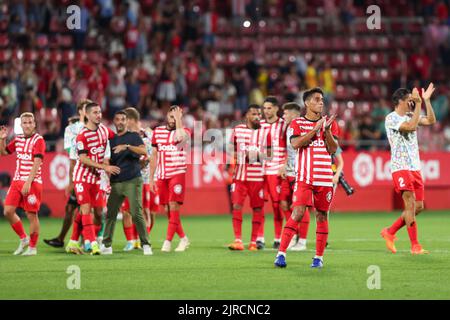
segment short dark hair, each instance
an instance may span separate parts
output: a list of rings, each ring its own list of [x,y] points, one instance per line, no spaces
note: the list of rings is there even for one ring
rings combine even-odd
[[[128,107],[123,110],[126,112],[127,116],[128,119],[132,119],[136,121],[138,121],[140,120],[140,116],[139,112],[136,108],[132,107]]]
[[[277,98],[274,96],[267,96],[264,101],[263,103],[269,102],[270,103],[274,105],[275,106],[279,106],[279,102]]]
[[[400,100],[405,100],[410,93],[411,95],[411,91],[408,89],[404,88],[400,88],[396,90],[392,96],[392,103],[396,106],[399,104]]]
[[[323,97],[324,94],[321,88],[320,87],[316,87],[309,90],[306,90],[303,94],[303,102],[306,102],[312,95],[316,93],[320,93]]]
[[[115,111],[114,117],[118,115],[123,115],[127,118],[128,118],[127,113],[125,110],[120,110],[116,112]]]
[[[285,103],[282,107],[283,110],[292,110],[296,111],[300,113],[301,109],[300,105],[294,102],[287,102],[289,103]]]
[[[250,104],[247,109],[245,113],[246,115],[250,110],[251,109],[256,109],[260,110],[261,107],[257,104]]]
[[[168,111],[169,112],[170,112],[176,109],[177,108],[181,107],[177,105],[173,105],[171,106],[170,107]]]
[[[84,99],[80,100],[77,104],[77,112],[79,113],[83,108],[84,107],[89,103],[92,103],[93,101],[89,99]]]
[[[87,103],[85,107],[85,111],[87,112],[91,109],[95,107],[99,107],[100,105],[98,103],[94,102],[90,102],[88,103]]]

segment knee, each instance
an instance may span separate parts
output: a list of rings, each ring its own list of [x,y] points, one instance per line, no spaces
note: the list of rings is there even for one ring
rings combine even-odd
[[[15,209],[10,207],[5,207],[4,212],[5,217],[10,217],[14,216],[15,212]]]
[[[328,218],[327,212],[324,212],[320,211],[322,212],[317,212],[316,216],[317,222],[323,222],[327,221],[327,217]]]
[[[233,204],[233,210],[241,210],[242,208],[242,206],[238,204]]]
[[[282,201],[281,203],[280,201],[280,206],[281,210],[286,211],[288,211],[289,210],[288,205],[286,201]]]
[[[292,213],[291,218],[295,221],[300,222],[304,214],[305,208],[303,207],[295,207]]]

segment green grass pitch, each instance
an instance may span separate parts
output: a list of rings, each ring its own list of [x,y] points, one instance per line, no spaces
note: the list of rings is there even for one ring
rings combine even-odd
[[[61,223],[59,219],[42,219],[38,255],[34,257],[12,256],[19,241],[4,219],[0,219],[0,299],[450,299],[450,212],[436,212],[425,212],[418,217],[419,239],[430,255],[412,256],[409,252],[409,242],[406,230],[402,229],[398,234],[397,255],[389,254],[379,234],[380,230],[394,221],[399,213],[331,214],[329,246],[325,253],[325,267],[321,270],[312,270],[309,266],[314,252],[315,222],[311,221],[307,252],[287,252],[287,269],[276,269],[273,265],[276,252],[271,247],[273,232],[272,215],[266,216],[266,242],[269,248],[258,252],[231,252],[225,247],[232,239],[231,216],[183,217],[183,225],[191,241],[191,247],[184,253],[162,253],[160,249],[164,238],[167,222],[165,216],[159,216],[151,236],[154,256],[143,256],[140,250],[126,253],[122,251],[125,242],[120,221],[117,225],[113,256],[76,256],[67,254],[61,249],[49,248],[41,240],[58,234]],[[67,268],[73,264],[80,268],[81,289],[72,290],[67,289]],[[372,265],[379,266],[381,288],[369,290],[367,284],[369,277],[368,268]],[[244,241],[250,238],[250,215],[245,215],[243,229]],[[174,240],[173,248],[177,245],[178,239]]]

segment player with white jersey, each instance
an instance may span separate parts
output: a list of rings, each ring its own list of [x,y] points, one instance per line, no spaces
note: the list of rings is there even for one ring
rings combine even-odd
[[[324,106],[323,91],[318,87],[304,92],[303,99],[306,109],[306,114],[292,121],[289,129],[292,134],[290,141],[293,148],[298,150],[296,163],[297,169],[293,200],[293,212],[284,228],[280,247],[275,262],[275,267],[286,267],[286,250],[292,238],[297,232],[298,224],[302,219],[307,207],[314,207],[316,211],[316,254],[311,265],[312,268],[323,268],[323,256],[328,236],[328,213],[333,197],[333,176],[331,154],[336,152],[338,145],[337,141],[338,127],[334,120],[336,116],[327,117],[322,115]]]
[[[264,181],[265,193],[270,196],[272,204],[274,220],[274,237],[273,248],[278,250],[280,243],[283,221],[283,214],[280,205],[280,199],[282,179],[280,175],[280,171],[285,163],[286,157],[286,124],[284,120],[278,116],[279,107],[277,98],[269,95],[265,100],[262,106],[263,114],[265,119],[261,121],[261,125],[265,125],[269,126],[270,134],[272,140],[271,143],[272,156],[264,164]],[[257,248],[260,249],[264,248],[264,215],[257,241]]]
[[[16,171],[11,185],[5,199],[4,215],[11,225],[13,229],[20,239],[19,247],[14,253],[15,256],[21,254],[27,256],[36,255],[37,251],[36,247],[38,239],[40,228],[38,213],[40,207],[42,191],[42,184],[41,169],[46,147],[43,137],[36,133],[36,122],[33,114],[27,112],[20,115],[21,127],[24,134],[17,135],[7,146],[5,142],[7,135],[7,131],[6,127],[0,127],[0,156],[16,153]],[[25,212],[30,222],[30,237],[26,234],[20,218],[16,213],[16,207],[21,207]]]
[[[188,238],[185,234],[180,219],[180,208],[184,201],[185,191],[185,183],[187,167],[187,153],[186,149],[190,139],[190,130],[183,127],[182,118],[182,109],[175,105],[170,107],[167,116],[167,124],[155,128],[153,133],[152,142],[153,149],[150,159],[150,190],[155,194],[158,189],[159,200],[160,204],[165,206],[169,221],[166,238],[163,244],[161,251],[166,252],[171,252],[171,245],[175,232],[180,237],[180,241],[175,251],[183,251],[187,249],[190,243]],[[157,179],[157,189],[155,186],[155,171]]]
[[[421,110],[422,100],[417,88],[413,89],[412,93],[407,89],[403,88],[397,89],[392,98],[395,108],[395,110],[386,116],[385,124],[387,134],[391,149],[391,170],[395,191],[401,193],[404,203],[404,210],[400,218],[395,221],[391,227],[382,229],[381,236],[386,240],[386,246],[392,253],[396,253],[395,241],[396,239],[395,235],[398,230],[406,225],[411,244],[411,254],[424,254],[428,253],[419,243],[417,237],[417,225],[415,216],[419,214],[424,208],[424,185],[421,174],[421,166],[417,136],[417,132],[418,126],[428,126],[436,123],[436,118],[430,100],[431,96],[435,89],[431,82],[426,91],[422,88],[422,97],[425,103],[426,109],[426,117],[421,116]]]
[[[242,208],[246,197],[249,196],[250,200],[250,206],[253,211],[251,239],[248,249],[252,251],[258,250],[256,243],[257,236],[263,220],[264,198],[264,169],[263,165],[268,153],[266,149],[270,149],[270,135],[269,124],[261,125],[260,121],[261,117],[261,110],[259,105],[253,104],[249,106],[245,116],[245,123],[238,125],[234,127],[229,146],[231,155],[235,160],[235,169],[233,177],[233,183],[231,187],[233,209],[232,216],[233,228],[235,240],[229,246],[229,250],[244,250],[242,239]]]
[[[295,183],[295,179],[297,151],[296,151],[289,142],[286,149],[286,158],[284,166],[280,169],[280,175],[282,179],[280,198],[280,208],[287,221],[290,217],[292,213],[291,207],[292,203],[293,191]],[[309,209],[307,207],[298,228],[298,237],[293,237],[289,246],[288,249],[294,251],[302,251],[306,250],[306,245],[308,229],[309,229],[310,217]],[[288,126],[289,126],[294,119],[300,117],[301,107],[296,103],[290,102],[283,105],[283,118]],[[290,141],[293,131],[287,129],[286,136],[287,141]]]
[[[86,99],[80,101],[77,105],[78,121],[71,123],[66,127],[64,135],[64,148],[68,154],[70,162],[69,173],[69,183],[66,189],[66,193],[69,197],[65,207],[65,215],[60,233],[57,237],[50,239],[44,239],[45,243],[53,247],[59,248],[64,246],[64,240],[67,233],[72,225],[75,211],[78,206],[74,189],[73,188],[73,169],[78,157],[76,151],[76,138],[78,134],[84,126],[85,120],[85,105],[93,101]]]
[[[101,169],[110,174],[116,174],[120,173],[120,169],[115,166],[110,166],[104,163],[104,159],[108,140],[114,137],[114,132],[110,129],[100,123],[102,114],[100,106],[93,101],[85,106],[87,122],[76,138],[76,146],[78,154],[78,158],[73,173],[73,181],[78,204],[80,205],[80,211],[74,219],[72,234],[70,242],[66,247],[66,251],[77,254],[81,253],[78,241],[80,234],[80,230],[85,240],[85,244],[90,245],[93,254],[100,254],[100,249],[96,238],[96,234],[90,209],[95,208],[99,213],[103,210],[105,203],[104,193],[100,190],[101,174]]]

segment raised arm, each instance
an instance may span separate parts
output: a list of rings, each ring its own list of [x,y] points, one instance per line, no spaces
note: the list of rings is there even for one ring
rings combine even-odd
[[[420,126],[427,126],[432,125],[436,123],[436,117],[434,111],[432,107],[430,98],[433,93],[435,89],[433,83],[430,83],[428,87],[425,92],[422,88],[422,97],[424,100],[426,108],[426,116],[420,118],[419,123]]]
[[[298,149],[305,146],[309,145],[314,137],[321,128],[324,122],[325,122],[325,118],[321,118],[316,124],[316,125],[311,131],[306,134],[302,136],[292,136],[290,140],[291,145],[294,149]]]
[[[334,115],[327,123],[325,129],[325,142],[328,153],[333,154],[335,153],[338,147],[338,143],[334,136],[333,135],[331,129],[332,124],[334,120]]]
[[[7,128],[3,126],[1,126],[0,129],[0,156],[7,155],[8,155],[8,152],[6,150],[6,142],[7,132]]]
[[[408,121],[403,122],[400,126],[399,129],[400,132],[412,132],[416,130],[419,124],[421,109],[422,100],[420,98],[418,90],[415,87],[412,92],[412,96],[413,100],[415,103],[415,107],[414,112],[412,118]]]

